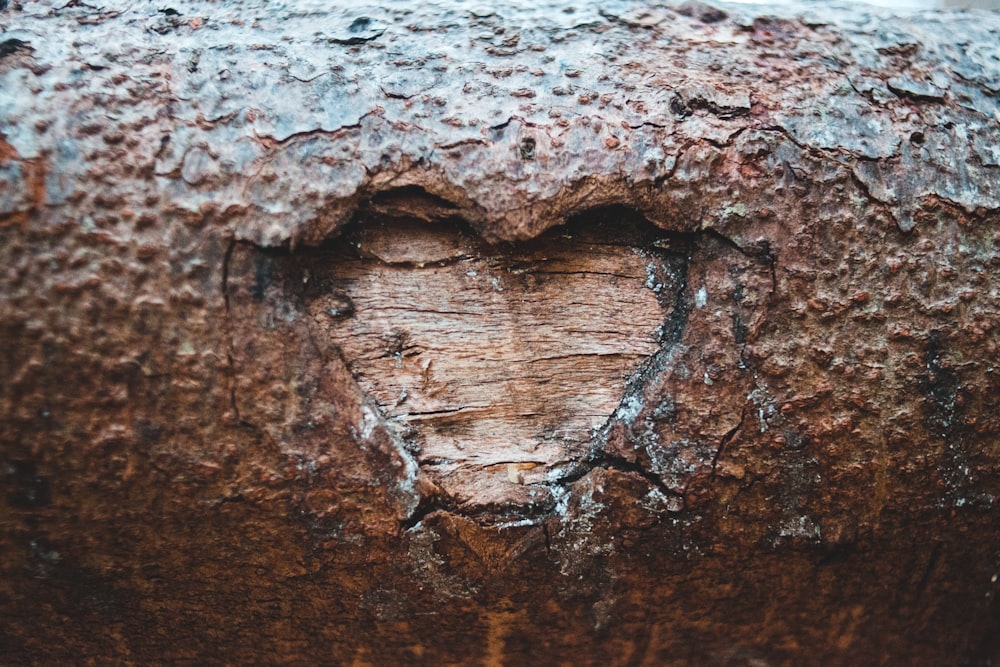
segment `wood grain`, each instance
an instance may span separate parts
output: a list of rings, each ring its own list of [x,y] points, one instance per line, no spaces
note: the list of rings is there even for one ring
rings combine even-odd
[[[312,262],[310,278],[325,285],[308,306],[322,338],[338,348],[357,379],[407,441],[419,446],[419,461],[443,489],[461,501],[500,502],[522,495],[516,486],[543,483],[555,467],[582,456],[591,440],[622,401],[627,383],[647,356],[655,352],[671,304],[662,298],[664,260],[650,233],[635,226],[558,229],[531,243],[515,246],[490,246],[454,225],[395,222],[359,228]]]

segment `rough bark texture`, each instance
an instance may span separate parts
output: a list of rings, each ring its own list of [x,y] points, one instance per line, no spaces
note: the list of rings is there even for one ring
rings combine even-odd
[[[0,643],[4,664],[199,662],[337,664],[987,664],[997,658],[1000,466],[1000,17],[987,11],[891,17],[870,12],[605,1],[493,8],[458,1],[385,7],[189,2],[101,9],[84,3],[12,3],[0,12],[0,602]]]

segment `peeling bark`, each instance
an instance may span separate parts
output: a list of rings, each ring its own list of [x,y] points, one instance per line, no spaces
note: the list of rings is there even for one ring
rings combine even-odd
[[[586,664],[986,664],[999,657],[997,608],[1000,409],[1000,18],[992,12],[913,13],[613,2],[486,9],[457,2],[383,7],[181,2],[162,7],[0,2],[0,480],[0,645],[6,663],[124,662],[403,664],[576,662]]]

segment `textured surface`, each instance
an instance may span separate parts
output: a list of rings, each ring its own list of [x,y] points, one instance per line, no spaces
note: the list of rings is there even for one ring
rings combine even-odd
[[[526,497],[543,504],[552,500],[544,484],[590,453],[589,445],[624,398],[626,383],[646,358],[656,352],[677,291],[660,282],[684,257],[669,257],[618,219],[606,223],[607,230],[551,233],[542,240],[512,248],[490,247],[452,228],[422,228],[409,224],[369,226],[331,253],[321,253],[301,270],[318,343],[339,350],[362,389],[372,396],[433,479],[458,502],[470,505],[522,503]],[[275,273],[290,274],[292,285],[299,271],[276,266]]]
[[[496,9],[457,1],[389,6],[191,2],[98,8],[82,3],[10,3],[0,14],[0,641],[6,663],[125,662],[526,664],[557,659],[579,664],[986,664],[997,657],[1000,464],[1000,16],[987,12],[891,15],[831,8],[539,2]],[[568,397],[558,428],[598,431],[566,450],[555,475],[499,470],[500,481],[526,493],[496,502],[444,481],[421,438],[408,435],[388,394],[403,377],[365,363],[381,325],[364,322],[359,302],[392,308],[393,292],[350,290],[374,274],[410,281],[455,259],[423,261],[451,244],[506,283],[457,293],[441,278],[418,292],[422,299],[464,298],[503,320],[527,286],[511,279],[560,235],[634,234],[620,245],[623,301],[608,332],[629,360],[580,384],[579,395],[599,391],[591,423]],[[555,245],[563,260],[592,273],[602,254],[568,242]],[[531,327],[561,355],[568,343],[544,321]],[[565,276],[551,295],[597,288]],[[650,289],[643,253],[663,258]]]

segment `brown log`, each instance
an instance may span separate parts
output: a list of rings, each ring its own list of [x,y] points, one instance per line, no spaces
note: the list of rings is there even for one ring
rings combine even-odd
[[[1000,612],[994,600],[1000,569],[1000,15],[985,11],[891,14],[885,10],[557,0],[497,7],[453,1],[377,5],[194,1],[114,7],[18,2],[0,10],[0,659],[3,664],[291,664],[986,665],[1000,658]]]

